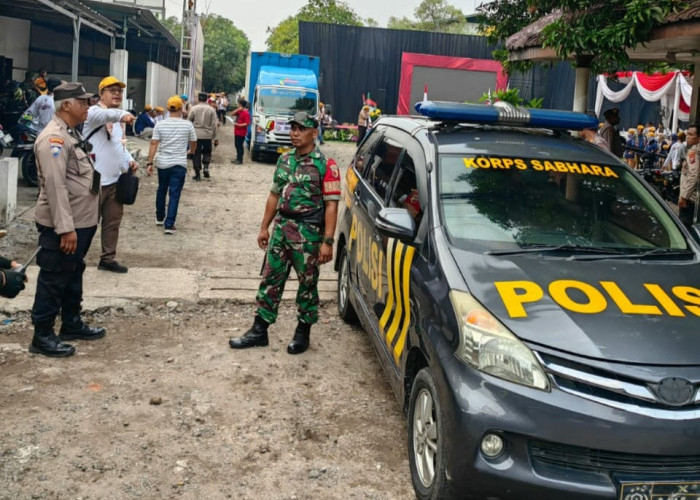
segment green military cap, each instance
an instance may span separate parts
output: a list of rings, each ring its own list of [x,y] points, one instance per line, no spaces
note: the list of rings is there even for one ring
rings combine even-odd
[[[304,111],[300,111],[295,114],[293,118],[288,122],[289,124],[296,123],[302,127],[309,128],[318,128],[318,120]]]

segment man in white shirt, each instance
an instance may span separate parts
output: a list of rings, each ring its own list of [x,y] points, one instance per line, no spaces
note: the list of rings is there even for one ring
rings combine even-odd
[[[686,154],[686,147],[684,143],[685,139],[685,135],[682,131],[678,134],[672,134],[671,139],[672,143],[667,157],[663,165],[664,169],[669,170],[677,170],[680,166]]]
[[[135,173],[138,166],[126,148],[125,124],[133,123],[134,117],[130,112],[120,109],[125,84],[112,76],[108,76],[99,83],[99,102],[89,108],[87,120],[83,127],[83,135],[91,144],[95,162],[95,169],[101,176],[100,205],[102,253],[97,269],[119,273],[126,273],[129,269],[116,261],[116,254],[120,225],[123,214],[123,205],[116,200],[117,181],[120,175],[130,169]]]
[[[38,130],[41,131],[52,120],[55,111],[54,106],[53,90],[63,82],[61,80],[54,78],[49,78],[47,84],[47,94],[41,95],[34,101],[30,107],[25,110],[24,114],[28,114],[37,119],[38,123]]]

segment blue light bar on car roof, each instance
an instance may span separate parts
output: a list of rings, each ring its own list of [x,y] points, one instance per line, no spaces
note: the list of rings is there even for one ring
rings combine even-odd
[[[416,104],[415,108],[418,113],[435,120],[482,124],[506,124],[539,128],[577,130],[585,128],[598,128],[598,122],[596,118],[579,112],[515,107],[506,103],[499,103],[492,105],[469,104],[453,102],[424,101]]]

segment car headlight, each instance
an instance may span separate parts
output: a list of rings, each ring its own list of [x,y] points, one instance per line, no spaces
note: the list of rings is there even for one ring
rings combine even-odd
[[[452,290],[450,296],[460,330],[460,341],[456,354],[458,358],[479,370],[509,381],[542,390],[549,390],[548,378],[531,350],[514,335],[476,300],[469,293]]]

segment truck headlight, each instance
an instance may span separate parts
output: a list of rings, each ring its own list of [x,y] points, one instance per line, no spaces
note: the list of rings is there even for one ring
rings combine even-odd
[[[460,330],[459,344],[456,354],[458,358],[479,370],[509,381],[542,390],[549,390],[548,378],[531,350],[514,335],[476,300],[469,293],[451,290],[450,297]]]

